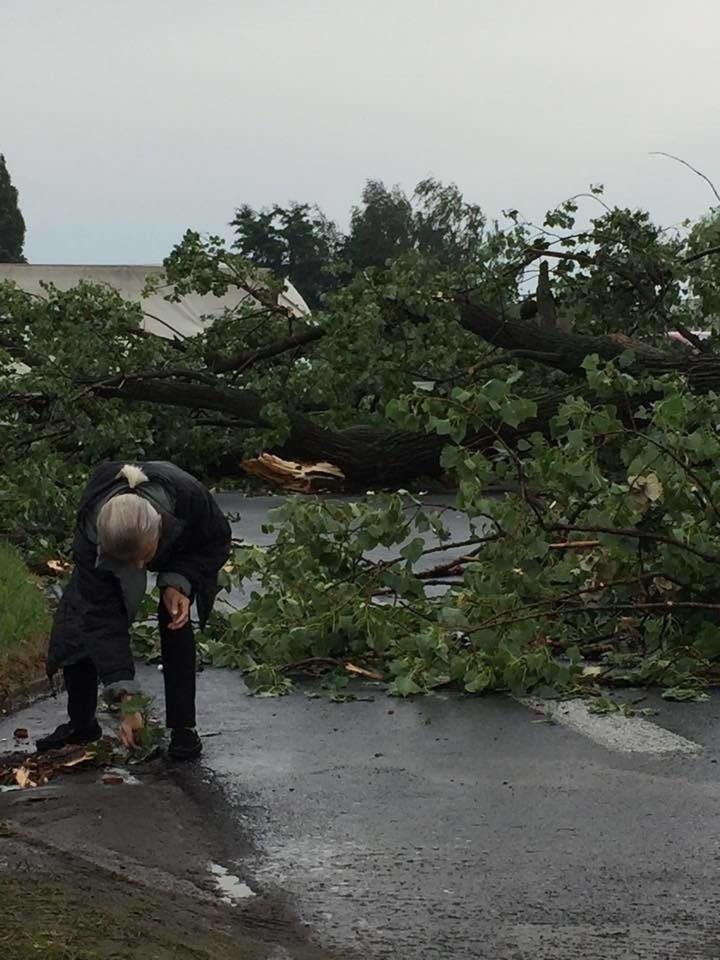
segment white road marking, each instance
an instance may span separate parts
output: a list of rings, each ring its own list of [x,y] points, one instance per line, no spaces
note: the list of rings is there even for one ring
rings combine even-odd
[[[523,698],[519,701],[534,710],[609,749],[627,753],[666,754],[677,753],[694,754],[703,749],[700,745],[644,719],[637,717],[627,717],[621,714],[598,715],[590,713],[585,702],[581,699],[562,701],[551,701],[532,698]]]

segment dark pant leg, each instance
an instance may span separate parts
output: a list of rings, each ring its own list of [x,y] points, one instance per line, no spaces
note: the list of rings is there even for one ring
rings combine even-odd
[[[94,663],[88,658],[63,668],[64,680],[68,698],[68,713],[72,726],[76,729],[81,730],[90,726],[96,716],[98,685],[98,676]]]
[[[158,611],[166,704],[166,726],[171,729],[184,727],[191,728],[196,726],[195,703],[196,681],[196,650],[194,634],[191,622],[177,630],[169,630],[171,618],[161,598]]]

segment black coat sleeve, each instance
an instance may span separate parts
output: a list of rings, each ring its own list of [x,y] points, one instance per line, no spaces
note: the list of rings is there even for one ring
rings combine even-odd
[[[178,574],[189,582],[197,599],[201,622],[205,621],[212,606],[217,589],[218,573],[229,557],[231,546],[231,528],[215,499],[207,488],[189,475],[185,475],[185,481],[180,489],[175,508],[175,515],[186,523],[186,534],[182,539],[182,544],[167,558],[161,573]]]
[[[119,582],[113,574],[96,568],[94,563],[95,551],[79,530],[75,537],[74,549],[75,561],[75,585],[84,644],[101,680],[106,687],[122,682],[134,682],[135,670],[130,641],[128,616]],[[135,692],[135,683],[128,683],[127,692]]]

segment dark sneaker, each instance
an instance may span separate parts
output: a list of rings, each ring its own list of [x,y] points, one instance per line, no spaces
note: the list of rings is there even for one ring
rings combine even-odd
[[[98,741],[102,736],[102,730],[96,718],[89,727],[81,729],[74,728],[71,723],[60,724],[53,733],[36,740],[36,752],[45,752],[58,749],[70,744],[83,744]]]
[[[195,729],[187,728],[176,728],[171,731],[170,743],[168,749],[168,755],[172,758],[178,760],[189,760],[198,757],[202,751],[202,743],[200,737]]]

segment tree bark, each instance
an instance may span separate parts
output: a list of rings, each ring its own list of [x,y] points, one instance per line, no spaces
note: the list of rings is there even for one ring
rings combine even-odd
[[[488,343],[511,351],[512,355],[575,375],[581,373],[584,359],[593,353],[608,361],[631,349],[635,356],[633,369],[637,372],[660,373],[674,372],[686,375],[691,388],[697,391],[720,390],[720,360],[714,357],[675,353],[630,340],[622,334],[596,337],[573,333],[527,321],[505,317],[486,306],[465,302],[460,305],[459,323]],[[340,431],[322,427],[306,416],[296,413],[291,420],[291,432],[285,444],[271,453],[306,462],[327,461],[339,467],[346,477],[346,490],[402,487],[419,478],[441,478],[440,454],[448,439],[432,434],[417,434],[380,427],[353,426]],[[123,398],[130,401],[166,404],[229,414],[239,426],[269,426],[262,413],[263,399],[253,392],[212,382],[189,382],[174,378],[160,379],[150,374],[114,379],[88,385],[84,388],[100,396]],[[537,400],[537,416],[514,429],[500,424],[497,429],[466,438],[466,444],[477,449],[487,449],[504,442],[513,447],[520,438],[539,432],[546,435],[561,397],[547,396]],[[322,336],[321,327],[242,356],[242,363],[251,363],[291,348],[297,348]],[[630,399],[618,398],[621,415],[631,418]],[[228,368],[231,360],[215,362],[215,370]],[[232,472],[233,461],[224,460],[223,473]],[[575,391],[592,397],[588,387],[579,385]],[[646,402],[646,398],[633,398],[632,403]],[[238,455],[235,466],[238,472],[242,455]],[[233,367],[240,361],[240,354],[232,359]],[[212,380],[213,371],[210,365],[207,380]]]
[[[352,491],[405,486],[418,478],[439,479],[443,473],[439,458],[448,439],[432,434],[417,434],[389,428],[358,426],[335,431],[321,426],[304,415],[293,415],[290,435],[281,448],[270,451],[282,457],[306,462],[327,461],[339,467],[345,476],[345,488]],[[636,363],[653,372],[692,372],[695,388],[720,389],[720,364],[712,358],[679,357],[643,344],[629,344],[621,338],[584,336],[514,319],[502,318],[488,308],[467,304],[461,310],[461,323],[489,343],[509,349],[516,355],[577,375],[586,356],[595,353],[608,360],[617,357],[631,345],[635,352]],[[90,388],[99,396],[118,397],[137,402],[152,402],[225,413],[237,418],[238,426],[268,426],[262,414],[263,400],[251,391],[225,386],[165,379],[124,379],[99,384]],[[537,415],[515,429],[501,423],[495,430],[473,435],[464,441],[471,447],[485,450],[502,443],[514,446],[519,439],[537,432],[548,435],[549,423],[563,397],[552,395],[537,399]],[[236,460],[224,457],[221,470],[225,474],[240,473],[241,453]],[[621,409],[630,419],[629,398],[617,398]],[[591,394],[588,387],[578,386],[576,392]]]
[[[619,334],[597,337],[542,327],[530,322],[502,316],[488,307],[467,302],[460,306],[460,324],[490,344],[511,350],[516,357],[532,360],[540,364],[572,374],[580,374],[584,358],[595,353],[603,360],[615,359],[628,349],[634,352],[634,359],[631,370],[634,374],[675,373],[686,376],[689,388],[696,393],[720,392],[720,357],[710,354],[703,355],[665,351]]]
[[[377,427],[352,427],[338,431],[328,430],[303,417],[294,419],[290,438],[277,453],[281,456],[310,462],[327,461],[339,467],[346,477],[345,488],[349,490],[400,487],[422,477],[438,479],[441,475],[440,454],[447,440],[434,434],[418,434]]]
[[[327,461],[339,467],[346,478],[345,489],[352,490],[401,486],[419,477],[437,478],[441,476],[440,454],[447,440],[432,434],[418,434],[386,428],[357,426],[337,431],[324,428],[305,416],[297,414],[291,417],[291,433],[282,448],[270,451],[281,456],[306,462]],[[204,409],[231,414],[246,425],[260,427],[269,425],[262,414],[263,400],[251,391],[236,389],[219,384],[215,386],[170,380],[126,379],[92,385],[92,392],[99,396],[125,399],[131,402],[146,402],[173,405],[195,410]],[[236,460],[225,457],[220,465],[224,474],[241,473],[239,465],[243,457],[240,453]]]
[[[117,378],[113,383],[107,381],[89,385],[88,390],[100,397],[124,398],[130,401],[164,404],[199,410],[205,409],[232,414],[250,426],[271,426],[261,414],[263,402],[259,396],[251,391],[227,387],[220,383],[213,385],[173,380]]]
[[[459,321],[462,326],[490,344],[510,350],[518,357],[534,360],[540,364],[572,374],[580,373],[585,357],[595,354],[606,360],[615,359],[628,349],[634,350],[636,367],[652,372],[670,372],[689,373],[701,359],[689,356],[677,355],[630,339],[621,334],[597,337],[569,332],[502,315],[486,306],[465,302],[460,305]],[[716,375],[720,385],[720,362],[715,361]]]

